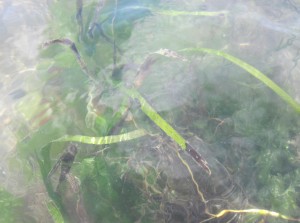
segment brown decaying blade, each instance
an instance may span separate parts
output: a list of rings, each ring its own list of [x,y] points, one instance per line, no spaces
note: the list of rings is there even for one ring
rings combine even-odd
[[[206,160],[188,143],[186,143],[186,150],[193,158],[209,175],[211,175],[211,171]]]

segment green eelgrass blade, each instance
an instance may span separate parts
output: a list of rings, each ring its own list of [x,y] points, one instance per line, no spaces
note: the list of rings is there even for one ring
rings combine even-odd
[[[63,223],[65,222],[62,216],[60,211],[53,201],[50,201],[47,205],[48,210],[51,215],[52,219],[53,219],[54,223]]]
[[[117,143],[120,142],[127,141],[141,137],[147,135],[147,132],[143,129],[139,129],[126,133],[118,135],[107,136],[101,137],[92,137],[80,135],[67,135],[53,141],[54,142],[63,142],[70,141],[83,143],[88,144],[100,145]]]
[[[211,172],[206,160],[202,158],[202,156],[195,151],[187,142],[173,127],[158,114],[155,110],[138,91],[134,89],[132,89],[121,87],[121,90],[129,96],[134,99],[138,100],[141,106],[141,109],[144,113],[146,115],[162,130],[181,147],[182,150],[186,151],[192,156],[195,161],[199,163],[210,176]],[[191,172],[188,165],[187,165],[183,159],[182,161],[184,164],[189,170]],[[203,194],[199,191],[198,191],[200,196],[204,199]]]
[[[296,110],[296,112],[300,113],[300,104],[294,100],[294,99],[275,83],[265,75],[254,67],[243,61],[233,56],[218,50],[211,49],[207,48],[187,48],[180,51],[185,52],[203,52],[220,56],[228,60],[242,68],[248,72],[259,80],[274,91],[277,94],[286,102],[292,107]]]
[[[141,109],[156,125],[160,128],[170,137],[184,150],[186,150],[186,141],[175,129],[158,114],[155,110],[144,98],[137,90],[133,89],[122,88],[123,91],[131,97],[137,99],[141,105]]]
[[[170,16],[179,16],[183,15],[198,16],[214,16],[223,15],[229,12],[225,11],[210,11],[212,12],[206,11],[182,11],[170,10],[166,10],[154,9],[153,12],[159,14]]]

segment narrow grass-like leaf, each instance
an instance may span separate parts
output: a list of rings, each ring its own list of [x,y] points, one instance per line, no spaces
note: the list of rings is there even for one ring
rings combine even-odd
[[[275,83],[264,74],[258,70],[254,67],[243,61],[231,55],[218,50],[211,49],[207,48],[187,48],[180,51],[185,52],[203,52],[220,56],[228,60],[237,65],[248,72],[270,88],[299,113],[300,113],[300,104],[294,100],[294,99]]]
[[[42,126],[35,132],[29,137],[21,141],[18,146],[20,154],[25,157],[37,150],[44,147],[50,143],[52,141],[58,138],[64,134],[67,131],[68,123],[64,123],[64,125],[54,125],[55,121],[51,120]]]
[[[63,223],[65,222],[59,210],[53,201],[50,201],[47,205],[48,210],[51,215],[52,218],[55,223]]]
[[[139,129],[124,134],[108,136],[100,137],[92,137],[80,135],[67,135],[53,141],[54,142],[61,142],[70,141],[83,143],[88,144],[100,145],[117,143],[120,142],[127,141],[141,137],[147,135],[147,132],[143,129]]]
[[[212,12],[206,11],[184,11],[168,10],[164,10],[156,9],[151,12],[156,13],[169,16],[180,16],[184,15],[197,16],[216,16],[223,15],[229,13],[226,11],[210,11]]]
[[[134,89],[129,89],[123,88],[123,91],[133,98],[138,99],[141,105],[141,109],[156,125],[160,128],[170,137],[184,150],[186,150],[186,140],[167,122],[158,114],[155,110],[144,98],[139,92]]]
[[[219,218],[229,213],[240,213],[255,214],[263,216],[269,216],[285,220],[290,221],[296,222],[300,222],[300,219],[293,218],[279,213],[277,212],[267,210],[263,209],[254,209],[236,210],[224,209],[217,214],[215,215],[211,214],[212,217],[203,221],[199,222],[202,223],[207,222],[215,218]]]

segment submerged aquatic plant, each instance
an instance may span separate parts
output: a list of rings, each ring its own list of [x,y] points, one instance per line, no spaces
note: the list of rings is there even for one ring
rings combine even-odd
[[[18,213],[22,210],[21,209],[23,204],[22,203],[21,199],[14,196],[4,189],[2,188],[0,188],[0,199],[1,217],[0,222],[2,223],[6,222],[11,223],[16,222],[21,220],[18,215],[15,214]]]
[[[217,159],[215,149],[192,134],[185,130],[178,131],[168,114],[156,110],[143,95],[140,90],[151,77],[150,69],[165,62],[174,60],[178,64],[191,64],[190,56],[181,55],[185,52],[203,52],[222,56],[243,68],[269,87],[298,112],[300,106],[286,93],[263,74],[248,64],[224,52],[203,48],[196,48],[179,50],[161,49],[147,55],[129,82],[124,76],[126,65],[118,63],[123,54],[121,45],[130,35],[136,22],[153,14],[161,14],[169,16],[195,15],[200,16],[215,16],[219,13],[188,12],[169,10],[156,10],[154,6],[146,6],[137,2],[130,4],[126,1],[105,2],[101,1],[85,5],[79,0],[77,4],[76,21],[80,30],[71,38],[54,39],[44,44],[48,51],[52,66],[57,69],[57,62],[63,67],[69,67],[73,76],[80,72],[87,75],[87,81],[91,82],[92,88],[81,87],[79,91],[88,91],[89,99],[75,99],[70,103],[79,114],[79,123],[67,119],[68,115],[63,109],[62,115],[43,126],[27,141],[19,145],[24,153],[35,152],[45,186],[51,199],[48,207],[54,221],[62,223],[62,218],[74,222],[138,222],[241,222],[244,215],[254,214],[263,218],[269,216],[281,219],[300,222],[300,220],[269,210],[253,208],[247,201],[247,195],[242,187],[236,182],[224,165]],[[79,152],[77,147],[94,151],[75,162]],[[60,156],[59,152],[64,146],[64,142],[81,142],[81,146],[73,144]],[[257,173],[263,180],[269,172],[270,168],[261,166]],[[221,132],[225,122],[220,121],[213,132]],[[92,17],[82,15],[85,10],[95,10]],[[51,160],[51,153],[58,160],[54,166]],[[101,55],[103,49],[112,49],[105,55]],[[123,15],[130,15],[127,20],[122,21]],[[69,50],[56,46],[58,45],[68,46]],[[50,49],[60,52],[57,56]],[[243,115],[235,114],[236,120]],[[201,130],[201,127],[195,125],[194,129]],[[75,56],[77,63],[71,61]],[[240,127],[240,132],[247,132]],[[109,147],[98,147],[103,144]],[[190,110],[197,106],[196,102]],[[65,126],[58,125],[61,121]],[[131,118],[131,123],[125,120]],[[180,108],[179,113],[183,112]]]

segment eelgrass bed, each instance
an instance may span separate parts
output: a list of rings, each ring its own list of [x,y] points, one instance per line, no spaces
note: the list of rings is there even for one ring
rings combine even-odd
[[[142,24],[152,17],[213,16],[226,16],[226,12],[194,12],[158,9],[157,2],[141,1],[81,2],[62,2],[53,3],[54,16],[50,31],[52,39],[45,43],[42,51],[43,61],[39,67],[39,75],[46,80],[45,87],[55,78],[62,78],[61,90],[43,93],[43,101],[47,101],[52,110],[52,116],[45,116],[43,109],[37,108],[37,115],[32,120],[36,130],[19,143],[18,148],[24,157],[31,156],[35,158],[40,170],[40,175],[49,195],[48,210],[54,222],[265,222],[300,221],[298,213],[300,196],[299,185],[299,160],[296,146],[292,143],[299,133],[299,121],[300,105],[287,93],[267,76],[249,64],[223,51],[198,47],[173,50],[163,46],[143,55],[133,56],[139,65],[133,64],[125,55],[134,55],[135,49],[128,49],[128,54],[122,47],[136,30],[135,25]],[[229,61],[241,69],[244,75],[252,75],[251,81],[266,86],[253,89],[241,76],[238,84],[229,77],[218,81],[208,69],[204,71],[199,60],[211,54],[217,61],[210,65],[212,70],[219,66],[218,57]]]

